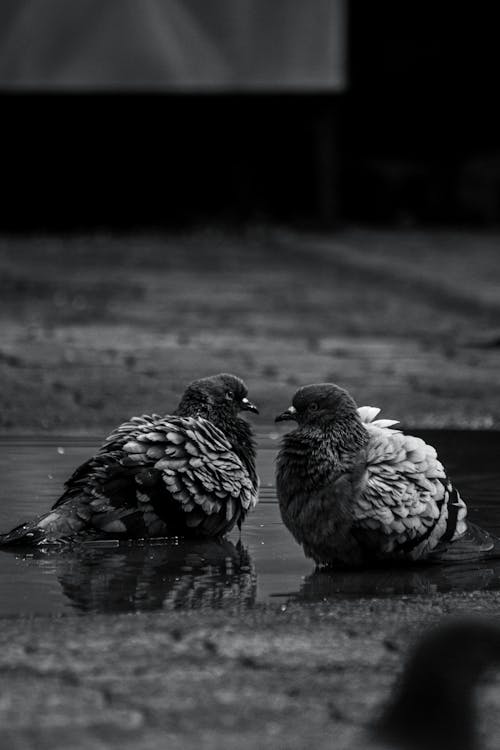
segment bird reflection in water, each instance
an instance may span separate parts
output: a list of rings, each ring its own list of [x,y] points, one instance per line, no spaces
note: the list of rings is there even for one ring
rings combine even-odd
[[[483,590],[489,588],[498,589],[500,573],[500,561],[488,561],[487,565],[479,563],[472,565],[431,565],[391,567],[383,567],[372,569],[337,569],[321,568],[305,578],[299,592],[292,597],[297,600],[318,601],[341,596],[398,596],[414,594],[429,594],[440,592]]]
[[[26,555],[24,559],[31,564],[44,567],[45,571],[58,579],[64,594],[75,609],[85,612],[102,613],[119,613],[165,609],[218,609],[231,606],[247,608],[254,604],[256,595],[256,578],[253,563],[246,548],[227,540],[191,541],[173,538],[161,544],[148,544],[102,548],[85,545],[78,549],[54,551],[47,548]]]

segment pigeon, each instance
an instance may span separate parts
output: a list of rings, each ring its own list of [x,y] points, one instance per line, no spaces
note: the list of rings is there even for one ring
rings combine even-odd
[[[292,405],[275,420],[297,420],[298,428],[285,435],[277,460],[277,491],[283,521],[309,557],[319,565],[363,566],[388,561],[411,562],[424,561],[455,563],[500,556],[500,540],[467,520],[467,508],[437,457],[435,449],[417,437],[406,435],[395,427],[397,421],[377,418],[380,410],[373,407],[357,407],[351,395],[344,389],[332,383],[305,385],[295,393]]]
[[[246,384],[236,376],[224,373],[194,381],[188,386],[174,414],[165,416],[155,414],[135,417],[119,426],[105,441],[95,456],[79,467],[65,484],[65,491],[49,512],[0,536],[0,547],[27,545],[65,544],[109,537],[116,539],[183,536],[201,539],[222,537],[238,524],[239,529],[248,511],[256,505],[258,497],[258,479],[255,466],[255,446],[250,425],[237,414],[242,410],[259,413],[256,407],[248,398]]]
[[[462,619],[446,620],[426,632],[417,643],[405,664],[402,675],[395,688],[393,695],[372,724],[371,739],[376,741],[376,747],[395,748],[403,750],[475,750],[478,746],[473,690],[488,669],[500,663],[500,629],[497,623],[484,618],[469,617]]]

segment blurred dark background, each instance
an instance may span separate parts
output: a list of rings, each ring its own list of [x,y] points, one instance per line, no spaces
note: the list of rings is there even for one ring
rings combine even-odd
[[[331,64],[331,81],[299,80],[292,69],[289,81],[265,81],[265,54],[260,80],[253,86],[237,80],[218,86],[151,85],[134,80],[136,48],[130,51],[131,84],[114,86],[93,85],[100,72],[89,70],[89,85],[51,84],[50,73],[57,67],[50,54],[46,82],[19,73],[11,48],[28,57],[44,30],[33,9],[37,3],[4,3],[2,32],[4,59],[0,66],[2,154],[0,226],[5,229],[110,226],[170,226],[209,222],[274,221],[324,226],[345,222],[381,222],[401,225],[454,223],[495,224],[500,220],[500,116],[496,105],[500,49],[496,39],[498,14],[494,3],[459,4],[385,0],[379,2],[314,0],[309,12],[331,25],[333,48],[343,47]],[[66,55],[63,30],[53,36],[55,62]],[[293,37],[276,39],[276,56],[287,44],[286,55],[293,60]],[[317,26],[306,30],[305,46],[315,49]],[[269,37],[286,22],[286,16],[270,19]],[[88,25],[97,6],[88,1]],[[204,57],[193,42],[189,55]],[[216,30],[225,44],[230,31]],[[297,10],[297,2],[288,0],[288,8]],[[287,0],[279,6],[286,15]],[[261,50],[253,49],[255,61]]]

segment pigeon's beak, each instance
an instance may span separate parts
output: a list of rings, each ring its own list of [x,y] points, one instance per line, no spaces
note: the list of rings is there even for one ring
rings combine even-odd
[[[290,420],[296,420],[296,416],[297,412],[294,406],[290,406],[289,408],[275,418],[275,422],[285,421]]]
[[[259,414],[259,411],[255,404],[252,403],[249,399],[245,397],[245,398],[241,399],[241,407],[240,405],[241,410],[248,411],[258,414]]]

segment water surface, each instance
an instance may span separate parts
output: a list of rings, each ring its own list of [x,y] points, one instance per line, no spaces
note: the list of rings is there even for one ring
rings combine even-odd
[[[197,543],[174,540],[166,544],[122,545],[118,547],[86,547],[79,551],[19,553],[0,552],[0,616],[97,612],[128,612],[160,609],[250,607],[258,602],[319,601],[345,597],[404,595],[439,591],[489,589],[500,589],[500,560],[473,565],[420,567],[363,571],[314,572],[314,565],[308,561],[281,522],[273,485],[275,448],[265,447],[259,451],[259,471],[262,482],[260,503],[245,523],[241,539],[234,533],[224,542]],[[61,439],[57,440],[13,439],[0,441],[0,467],[3,481],[0,508],[0,531],[6,531],[14,525],[48,509],[59,495],[64,481],[74,468],[93,453],[95,442]],[[417,432],[437,447],[441,458],[468,505],[471,519],[500,535],[500,432],[436,431]]]

